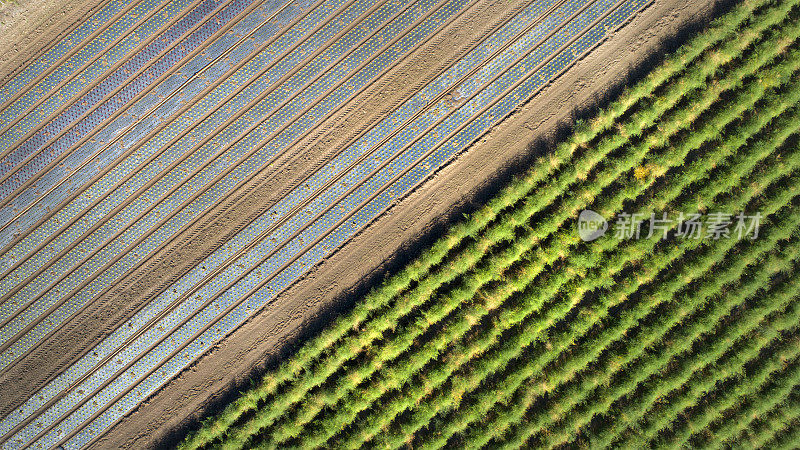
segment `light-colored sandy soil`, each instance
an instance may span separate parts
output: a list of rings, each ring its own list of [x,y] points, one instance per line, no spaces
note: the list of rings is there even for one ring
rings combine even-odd
[[[369,286],[412,256],[420,245],[431,241],[449,222],[494,191],[497,182],[526,164],[533,151],[545,151],[558,130],[569,124],[577,111],[586,109],[616,90],[633,68],[645,66],[668,41],[691,24],[702,24],[712,14],[713,0],[657,0],[651,6],[465,152],[400,201],[358,235],[133,412],[96,442],[94,448],[143,448],[173,443],[185,428],[248,385],[246,381],[330,319],[332,309],[352,303]],[[319,132],[309,137],[271,170],[254,179],[118,285],[113,291],[61,328],[59,334],[0,377],[0,391],[13,386],[13,394],[0,407],[0,416],[7,413],[89,349],[150,299],[289,191],[294,185],[326,161],[344,142],[375,121],[467,50],[472,43],[520,3],[503,0],[483,0],[465,16],[353,102],[345,111],[331,118]],[[546,144],[531,149],[528,144],[538,139]]]
[[[104,4],[106,0],[4,0],[0,5],[0,84],[4,83],[7,78],[14,75],[29,62],[41,54],[77,26],[87,17]]]

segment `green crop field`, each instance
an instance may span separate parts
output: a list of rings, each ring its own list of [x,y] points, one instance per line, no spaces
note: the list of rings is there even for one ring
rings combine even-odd
[[[588,121],[577,124],[572,135],[406,267],[379,286],[260,380],[257,384],[185,440],[182,447],[399,447],[553,447],[572,444],[584,447],[778,447],[796,445],[800,428],[800,309],[798,281],[800,250],[800,7],[795,0],[772,1],[752,0],[738,3]],[[655,235],[647,237],[650,216],[678,218],[682,213],[729,219],[730,235],[685,236],[686,220],[665,221]],[[578,215],[588,208],[608,220],[609,231],[594,241],[583,241],[578,232]],[[622,217],[645,217],[639,238],[614,232]],[[744,216],[761,219],[743,235],[733,229]]]

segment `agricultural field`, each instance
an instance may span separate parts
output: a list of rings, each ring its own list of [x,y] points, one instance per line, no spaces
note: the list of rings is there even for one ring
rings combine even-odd
[[[798,344],[796,167],[800,6],[793,0],[690,1],[686,0],[101,0],[63,2],[23,0],[0,10],[8,52],[0,60],[0,448],[506,447],[794,446],[798,431]]]
[[[267,446],[271,447],[456,447],[651,446],[795,446],[800,425],[800,349],[797,265],[798,252],[797,147],[800,54],[796,45],[800,10],[793,1],[740,4],[679,50],[595,116],[577,125],[573,134],[500,193],[340,317],[184,442],[182,448]],[[760,230],[734,239],[681,236],[685,222],[675,222],[664,236],[645,239],[609,235],[583,242],[576,231],[577,213],[588,208],[610,218],[625,211],[632,214],[727,211],[761,213]]]

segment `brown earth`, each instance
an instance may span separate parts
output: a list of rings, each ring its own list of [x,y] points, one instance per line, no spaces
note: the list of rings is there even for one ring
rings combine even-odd
[[[199,418],[213,412],[247,386],[249,380],[327,322],[337,309],[346,308],[373,284],[411,258],[462,213],[492,194],[508,175],[522,170],[536,153],[546,152],[554,139],[569,125],[576,114],[583,114],[618,91],[623,81],[649,67],[665,51],[688,34],[687,30],[703,24],[714,12],[714,1],[658,0],[477,142],[372,223],[360,233],[135,410],[93,444],[95,448],[144,448],[174,443]],[[103,296],[62,327],[57,335],[0,376],[0,391],[11,392],[0,407],[0,416],[5,415],[87,351],[174,280],[181,276],[321,165],[346,142],[367,126],[371,126],[421,85],[466,52],[471,44],[522,2],[482,0],[465,15],[363,93],[268,170],[253,179]]]
[[[0,61],[0,85],[10,76],[14,75],[29,62],[41,54],[79,25],[87,17],[104,4],[107,0],[0,0]]]

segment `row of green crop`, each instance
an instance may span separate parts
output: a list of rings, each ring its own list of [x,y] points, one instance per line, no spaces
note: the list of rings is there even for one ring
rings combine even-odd
[[[785,398],[783,403],[777,405],[768,412],[757,417],[748,428],[742,429],[736,439],[730,443],[732,448],[767,448],[766,445],[777,438],[788,427],[797,426],[792,424],[797,418],[800,411],[800,385],[794,387],[793,391]],[[786,335],[781,342],[785,345],[798,345],[800,337]],[[771,348],[764,348],[765,353],[774,354],[775,350]],[[755,363],[747,369],[754,371]]]
[[[551,340],[552,351],[558,352],[562,348],[561,341],[563,340],[559,339],[557,343],[553,343],[555,339]],[[649,312],[648,305],[644,305],[641,309],[643,313]],[[553,384],[553,381],[549,379],[546,379],[542,381],[549,386]],[[615,366],[623,363],[620,361],[614,361]],[[519,372],[522,374],[531,372],[523,370]],[[478,432],[476,434],[483,438],[482,433]],[[583,325],[575,323],[574,326],[578,326]],[[541,395],[541,392],[537,392],[536,395]],[[515,407],[520,406],[525,406],[523,405],[514,405]],[[540,367],[542,364],[540,363],[536,366]],[[538,355],[537,358],[541,358]],[[594,343],[594,340],[591,341]],[[527,368],[530,369],[530,367]]]
[[[741,376],[735,380],[735,386],[740,387],[745,385],[762,387],[779,379],[787,361],[793,358],[797,361],[798,341],[797,332],[793,333],[783,333],[776,342],[783,345],[767,347],[761,350],[762,355],[768,357],[766,361],[762,359],[753,359],[743,370],[747,370],[746,376]],[[763,396],[770,401],[772,409],[782,412],[786,412],[785,408],[792,408],[791,396],[771,396],[759,393],[754,393],[758,396]],[[761,430],[756,441],[752,441],[751,445],[755,448],[773,448],[766,445],[779,428],[775,428],[769,431]],[[729,440],[727,444],[747,443],[742,433],[749,425],[749,421],[742,421],[735,425],[737,435],[733,440]],[[755,401],[743,408],[742,417],[749,417],[748,414],[754,414],[752,407],[758,405]],[[795,305],[792,318],[789,314],[785,315],[796,327],[799,310]],[[796,381],[788,383],[784,380],[780,383],[797,391],[800,386]],[[787,424],[777,419],[768,423],[781,427]],[[757,334],[753,338],[760,343],[761,335]],[[723,392],[717,391],[713,395],[727,395]],[[764,417],[768,414],[751,416],[754,417]],[[738,402],[742,401],[741,397],[733,401]]]
[[[721,358],[704,356],[702,360],[695,361],[695,367],[688,363],[674,366],[674,371],[660,373],[640,387],[634,399],[628,399],[622,407],[613,409],[615,416],[625,418],[617,421],[607,430],[599,432],[598,442],[636,439],[635,445],[643,445],[665,429],[681,414],[701,400],[703,394],[722,378],[734,372],[718,370],[721,360],[729,367],[740,361],[728,361]],[[728,348],[717,348],[735,340],[730,331],[745,333],[742,329],[752,323],[758,314],[765,315],[782,305],[780,298],[786,295],[795,296],[794,292],[783,287],[780,292],[760,292],[773,277],[782,272],[793,273],[796,254],[787,257],[774,251],[765,261],[767,270],[760,271],[746,280],[727,288],[726,296],[711,298],[705,310],[700,311],[700,318],[695,320],[709,321],[711,317],[717,317],[727,313],[726,320],[730,320],[730,309],[739,307],[741,302],[751,303],[750,309],[734,320],[739,322],[730,328],[718,329],[706,339],[709,347],[701,349],[705,355],[724,353]],[[758,354],[762,343],[751,340],[744,340],[749,355]],[[625,436],[628,431],[637,430],[634,436]],[[675,330],[685,335],[690,328]],[[790,280],[786,285],[794,286],[797,280]],[[768,294],[768,301],[764,300],[764,294]],[[669,402],[661,402],[664,398],[669,398]],[[646,423],[633,424],[638,420]],[[736,294],[736,298],[731,298],[731,293]],[[731,299],[739,303],[730,303]],[[670,337],[664,342],[671,342]]]
[[[321,445],[336,432],[337,428],[350,423],[353,417],[378,399],[385,390],[394,388],[397,383],[417,372],[440,352],[456,336],[462,335],[470,328],[470,323],[479,320],[480,316],[489,312],[484,308],[476,307],[462,311],[457,322],[448,324],[445,328],[447,332],[436,336],[436,343],[408,358],[410,364],[400,364],[397,370],[389,372],[391,376],[387,379],[379,378],[370,385],[358,390],[358,398],[345,399],[336,409],[337,414],[331,418],[316,424],[317,430],[312,431],[312,440],[302,442],[303,446]],[[302,430],[303,420],[309,421],[324,406],[317,401],[306,409],[316,409],[315,414],[302,413],[298,416],[288,416],[285,420],[285,426],[269,433],[276,443],[281,443],[286,439],[295,435]],[[472,289],[461,289],[459,297],[437,302],[456,306],[471,297],[476,287],[486,283],[486,279],[499,272],[498,267],[504,267],[505,262],[486,266],[486,274],[482,277],[475,277],[466,283]],[[329,398],[337,393],[341,396],[348,392],[355,392],[363,377],[356,378],[348,374],[341,378],[353,381],[346,386],[339,384],[331,387],[330,395],[322,394],[320,398]],[[412,334],[403,329],[397,336],[403,338],[406,345],[411,340],[405,337],[410,333],[413,338],[427,328],[427,323],[419,323]],[[388,408],[382,403],[379,418],[385,420],[403,411],[403,408]],[[520,245],[512,245],[507,249],[511,262],[520,256]],[[447,377],[447,370],[456,368],[458,364],[448,364],[435,379],[444,381]],[[417,385],[418,392],[431,386],[431,373],[425,372],[426,383]],[[372,368],[381,365],[366,361],[361,367]],[[530,236],[522,236],[520,241],[531,242]],[[415,402],[411,400],[404,403],[407,408]],[[387,348],[395,348],[394,344],[388,343]],[[380,430],[382,425],[372,426]],[[462,357],[462,360],[469,360],[469,357]],[[491,261],[496,262],[498,257]]]
[[[374,321],[379,324],[368,333],[350,334],[353,345],[333,345],[340,338],[330,339],[338,333],[344,336],[351,332],[345,328],[340,328],[338,332],[332,332],[324,344],[316,344],[320,349],[317,353],[326,357],[310,368],[298,358],[293,358],[279,370],[284,376],[269,378],[261,387],[260,392],[246,396],[233,407],[226,410],[227,416],[206,428],[196,435],[196,440],[207,442],[227,430],[225,423],[231,424],[231,417],[241,415],[243,411],[258,407],[258,401],[266,401],[267,407],[261,408],[255,418],[238,430],[240,439],[231,443],[240,444],[263,428],[272,424],[297,403],[309,398],[308,394],[314,387],[327,383],[328,389],[323,393],[316,393],[310,397],[313,401],[304,402],[303,407],[292,411],[292,420],[280,422],[283,439],[294,437],[301,429],[295,425],[312,421],[325,405],[335,405],[347,392],[356,392],[362,381],[372,375],[372,371],[365,364],[350,372],[347,377],[341,377],[342,382],[332,383],[328,380],[343,364],[364,348],[370,349],[371,344],[382,337],[385,330],[390,329],[398,319],[413,311],[405,300],[412,297],[426,299],[442,282],[432,282],[426,277],[416,277],[420,282],[416,289],[417,295],[407,295],[397,299],[394,294],[384,302],[388,315],[375,312]],[[407,351],[415,336],[427,330],[430,323],[435,323],[451,313],[438,302],[429,307],[424,315],[418,315],[411,328],[418,331],[406,333],[407,329],[399,330],[394,335],[394,340],[379,349],[380,354],[375,361],[390,361]],[[509,239],[513,234],[514,226],[524,221],[513,221],[513,215],[509,214],[511,221],[501,215],[501,219],[498,223],[504,225],[489,228],[493,231],[489,239],[483,239],[475,242],[469,247],[472,252],[464,252],[473,256],[474,263],[470,265],[469,261],[457,260],[453,264],[446,260],[444,266],[455,267],[461,271],[451,275],[445,274],[441,279],[454,279],[462,273],[464,266],[474,267],[489,247],[499,241]],[[484,315],[498,307],[500,302],[487,297],[484,304],[476,304],[474,310],[458,310],[461,312],[468,311],[462,317],[473,321],[478,318],[468,312],[475,312]],[[373,385],[378,389],[385,391],[394,389],[397,383],[403,381],[403,376],[415,372],[411,371],[397,371],[394,379],[384,379]],[[296,374],[308,375],[307,383],[297,383],[286,393],[278,389],[282,379],[289,379]],[[468,322],[461,322],[462,327],[454,326],[452,333],[445,334],[446,339],[438,340],[446,347],[448,340],[462,335],[469,329]],[[473,292],[490,280],[491,276],[487,278],[472,277],[472,283],[465,283],[463,292]],[[321,425],[318,441],[311,443],[322,443],[337,432],[339,427]],[[521,255],[516,245],[510,245],[505,250],[512,261],[516,261]],[[347,405],[337,405],[337,411],[342,413],[341,417],[353,417],[358,408],[348,410]],[[449,253],[451,248],[455,248],[463,238],[440,241],[448,243],[449,247],[443,254]],[[445,347],[428,347],[434,358]],[[673,102],[670,107],[685,97],[677,91]],[[640,123],[644,115],[640,114],[632,116]],[[695,74],[693,78],[699,83],[706,81]],[[496,273],[500,272],[497,266],[488,266]],[[516,213],[527,208],[517,208],[511,210]],[[406,287],[399,287],[396,292],[402,291]],[[736,56],[732,54],[728,60],[733,60]],[[365,400],[364,405],[369,406],[370,402]],[[406,276],[405,281],[415,278]],[[315,353],[308,349],[305,354]],[[339,420],[338,425],[348,422]],[[570,179],[567,175],[559,179]],[[659,117],[654,116],[651,123]],[[419,368],[424,367],[426,363],[422,363]],[[438,273],[448,272],[441,269]],[[266,421],[262,413],[266,412]],[[581,179],[580,175],[572,178]],[[743,42],[737,38],[736,43]],[[404,283],[399,282],[395,288]],[[677,120],[685,120],[684,116]],[[505,233],[497,231],[505,229]],[[465,362],[471,358],[464,358]],[[302,350],[298,355],[304,354]],[[331,421],[330,425],[337,422]],[[370,438],[368,433],[365,438]],[[618,148],[623,144],[619,143]]]
[[[734,448],[779,448],[778,443],[794,430],[800,430],[800,385],[798,385],[782,404],[776,406],[773,410],[757,419],[758,423],[741,434],[737,442],[732,443]],[[796,345],[800,344],[797,338],[788,341]],[[794,442],[799,442],[795,437]]]
[[[491,424],[486,428],[482,428],[477,434],[485,437],[490,435],[492,429],[501,429],[501,424]],[[738,153],[738,157],[744,157],[743,160],[747,162],[752,162],[762,159],[767,155],[761,154],[757,158],[746,158],[752,155],[748,152]],[[712,160],[706,161],[706,165],[713,165],[718,164],[718,159],[710,159]],[[690,173],[698,173],[694,169],[687,172]],[[742,171],[736,170],[737,173],[746,173],[746,171]],[[450,423],[458,423],[458,421],[450,421]],[[737,165],[737,169],[741,169],[741,167]],[[676,183],[676,185],[681,185],[681,183]],[[684,179],[686,174],[684,173]]]
[[[683,352],[689,352],[693,347],[697,333],[707,332],[710,324],[702,321],[695,321],[678,313],[679,304],[675,302],[652,322],[639,325],[641,333],[629,333],[645,315],[653,315],[648,299],[644,304],[642,314],[627,314],[618,318],[610,329],[621,330],[612,337],[615,341],[601,337],[592,341],[592,347],[605,344],[602,348],[606,353],[600,362],[593,363],[596,367],[581,368],[577,375],[572,375],[582,361],[588,365],[589,361],[575,360],[575,367],[566,370],[572,382],[560,390],[549,395],[548,401],[558,405],[558,414],[548,407],[549,414],[535,420],[535,427],[528,422],[525,433],[536,436],[536,432],[548,431],[534,442],[544,442],[546,446],[567,442],[574,437],[575,430],[583,429],[595,416],[608,411],[617,402],[629,395],[643,383],[659,374]],[[716,271],[713,275],[705,271],[731,250],[727,245],[717,245],[714,251],[702,257],[705,270],[692,267],[686,271],[681,271],[681,275],[695,276],[696,271],[709,277],[717,291],[725,285],[717,281]],[[681,308],[706,308],[708,297],[692,291],[691,303],[680,305]],[[690,334],[669,337],[664,335],[675,327]],[[772,247],[769,239],[759,241],[758,250],[763,252]],[[658,296],[668,302],[675,294],[658,289]],[[761,255],[743,252],[742,257],[751,263]],[[590,445],[596,445],[600,448],[608,444],[602,439],[592,439]],[[701,363],[695,355],[690,354],[686,357],[690,362]],[[658,348],[662,342],[669,342],[669,347],[665,349]],[[614,414],[614,417],[628,418],[632,416]],[[560,366],[554,371],[561,376],[562,370]],[[721,244],[730,244],[729,239]],[[734,272],[733,277],[740,275]]]
[[[747,375],[738,379],[736,383],[731,383],[711,401],[705,403],[703,412],[714,411],[710,414],[702,414],[703,419],[710,416],[715,419],[711,424],[697,419],[697,424],[702,425],[705,431],[701,433],[695,432],[688,444],[694,446],[713,447],[724,446],[737,436],[742,429],[748,427],[754,418],[762,415],[784,402],[794,387],[800,384],[800,348],[791,335],[788,339],[792,343],[786,351],[773,355],[769,362],[759,361]],[[800,309],[795,307],[791,314],[784,316],[784,325],[797,328]],[[783,334],[781,339],[787,339]]]
[[[763,317],[789,302],[796,302],[796,293],[789,290],[783,285],[780,293],[769,292],[776,303],[765,305],[770,307],[748,312],[740,323],[729,323],[706,336],[689,335],[706,321],[706,326],[718,325],[714,321],[720,313],[730,313],[730,308],[737,306],[741,300],[747,297],[747,292],[732,292],[718,299],[721,303],[709,303],[710,311],[693,321],[686,321],[687,328],[680,331],[683,336],[675,345],[691,346],[696,353],[688,353],[679,360],[663,362],[655,370],[648,373],[650,379],[636,387],[638,391],[636,401],[628,399],[621,401],[617,400],[620,406],[613,406],[603,412],[604,419],[613,426],[626,427],[630,421],[644,417],[639,415],[631,415],[633,410],[642,409],[654,406],[666,406],[677,408],[675,397],[668,395],[671,390],[685,388],[696,393],[702,393],[707,384],[698,385],[696,380],[687,381],[680,378],[686,375],[704,373],[713,377],[733,374],[739,369],[741,361],[719,356],[730,350],[731,346],[742,343],[751,344],[755,342],[746,338],[749,333],[770,331],[769,320],[762,320]],[[636,442],[626,441],[625,445],[639,446],[646,445],[648,440],[642,436],[645,430],[637,429]],[[608,441],[608,436],[604,436],[601,429],[599,436],[594,432],[588,441],[590,445],[598,445],[603,441]],[[748,357],[759,355],[763,342],[758,341],[756,345],[747,345]],[[659,424],[669,423],[676,417],[670,414],[657,417]],[[745,283],[752,288],[763,287],[763,278],[759,280],[749,280]],[[657,347],[648,349],[648,354],[665,350]],[[738,358],[745,358],[743,354],[730,351]],[[653,362],[643,362],[638,365],[649,365]],[[713,385],[714,381],[702,380],[706,383]],[[792,311],[780,313],[789,316]],[[674,344],[672,340],[667,340],[670,346]],[[795,288],[796,282],[788,285]],[[725,307],[727,311],[717,311]],[[632,366],[631,371],[637,368]]]

